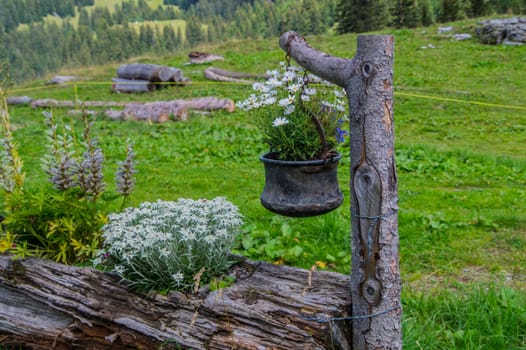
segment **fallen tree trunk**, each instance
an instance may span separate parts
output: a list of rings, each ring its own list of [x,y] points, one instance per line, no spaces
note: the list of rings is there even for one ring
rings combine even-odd
[[[133,64],[129,64],[121,65],[117,70],[117,76],[120,78],[132,80],[144,80],[152,82],[180,82],[185,81],[181,70],[173,67],[159,65],[135,63]]]
[[[68,266],[36,258],[13,260],[11,256],[2,255],[0,259],[0,339],[8,347],[22,344],[33,349],[156,349],[162,345],[163,349],[349,349],[346,321],[330,320],[330,318],[347,316],[350,310],[349,276],[323,271],[306,270],[241,259],[229,270],[236,280],[232,286],[212,292],[203,286],[198,293],[191,295],[175,292],[164,295],[156,294],[142,295],[133,292],[117,282],[116,277],[93,269]]]
[[[105,115],[111,119],[118,120],[137,120],[150,121],[158,123],[168,122],[170,119],[183,121],[187,120],[187,109],[179,105],[169,102],[153,102],[149,103],[130,103],[126,105],[124,110],[116,111],[118,110],[106,110]]]
[[[254,74],[230,71],[212,67],[208,67],[204,72],[205,78],[212,80],[232,82],[246,82],[248,81],[243,79],[268,79],[269,77],[268,75],[258,74]]]
[[[189,53],[190,64],[201,64],[211,62],[217,60],[224,60],[224,57],[217,55],[203,52],[199,52],[195,51]]]
[[[71,108],[94,107],[122,107],[126,105],[126,102],[106,101],[89,101],[77,102],[69,100],[42,99],[41,99],[31,101],[31,108],[39,108],[60,107]]]
[[[128,103],[123,110],[108,110],[105,112],[106,116],[112,119],[137,120],[147,120],[160,123],[170,120],[187,120],[188,110],[203,110],[207,111],[218,110],[225,110],[232,113],[235,109],[235,105],[233,101],[229,99],[219,99],[215,97],[206,97],[184,100],[161,101],[145,103]]]
[[[112,91],[115,92],[131,93],[142,92],[151,92],[157,89],[157,85],[147,80],[136,80],[120,78],[112,78],[113,83],[112,86]]]
[[[208,69],[206,69],[203,73],[205,78],[209,80],[219,81],[224,82],[231,82],[248,83],[248,81],[246,80],[231,77],[222,75],[217,73],[212,70]]]
[[[50,85],[55,84],[62,84],[76,81],[77,79],[78,81],[78,77],[74,76],[65,76],[57,75],[46,82],[46,84]]]
[[[34,100],[30,97],[26,96],[10,96],[12,97],[8,97],[6,101],[8,105],[28,105]]]

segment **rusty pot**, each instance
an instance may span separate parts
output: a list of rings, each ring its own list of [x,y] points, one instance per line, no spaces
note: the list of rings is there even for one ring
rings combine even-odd
[[[343,202],[343,196],[340,190],[337,178],[337,167],[342,155],[336,152],[331,152],[327,159],[321,160],[299,161],[289,161],[279,160],[275,153],[267,153],[260,157],[265,169],[265,186],[260,198],[262,205],[272,212],[286,216],[297,217],[303,217],[320,215],[336,209]]]

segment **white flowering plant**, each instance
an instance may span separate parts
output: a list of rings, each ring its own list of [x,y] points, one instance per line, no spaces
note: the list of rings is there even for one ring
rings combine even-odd
[[[230,252],[233,247],[238,230],[243,222],[237,207],[221,196],[211,200],[179,199],[175,201],[144,202],[138,208],[127,208],[121,213],[109,215],[109,221],[103,228],[104,245],[94,262],[95,266],[115,272],[130,283],[131,287],[140,290],[189,290],[198,282],[203,285],[226,271],[233,261]]]
[[[275,157],[282,160],[302,160],[325,159],[337,144],[343,141],[348,132],[343,129],[343,125],[347,120],[345,94],[343,90],[328,82],[306,72],[303,68],[281,62],[280,69],[267,72],[269,78],[264,82],[253,83],[254,92],[246,99],[237,103],[238,107],[254,116],[257,124],[262,133],[263,141],[268,144]]]

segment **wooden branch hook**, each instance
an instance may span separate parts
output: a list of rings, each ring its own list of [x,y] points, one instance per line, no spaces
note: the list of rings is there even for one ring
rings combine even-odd
[[[309,46],[305,39],[295,32],[286,32],[281,37],[279,43],[281,48],[288,54],[301,66],[315,75],[346,89],[348,79],[351,75],[350,65],[352,60],[332,56],[321,52]]]
[[[393,88],[394,38],[389,35],[359,35],[356,52],[352,59],[339,58],[318,51],[307,45],[305,39],[293,32],[286,32],[280,39],[280,46],[300,65],[314,74],[345,89],[349,102],[351,180],[352,248],[351,284],[352,306],[352,348],[357,350],[374,349],[401,349],[401,314],[400,301],[401,287],[398,251],[398,187],[394,159]]]

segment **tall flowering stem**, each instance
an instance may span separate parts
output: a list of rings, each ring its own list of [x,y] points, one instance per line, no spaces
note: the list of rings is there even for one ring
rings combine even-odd
[[[52,112],[44,111],[45,123],[48,129],[46,133],[47,141],[47,153],[41,160],[42,167],[48,176],[49,181],[53,184],[54,188],[60,191],[64,191],[76,186],[75,175],[75,170],[78,166],[75,156],[74,145],[74,139],[67,133],[58,134],[59,125],[55,121]],[[66,126],[63,128],[69,131],[69,127]]]
[[[299,100],[299,107],[304,113],[310,117],[319,135],[322,146],[322,149],[320,159],[326,159],[329,153],[327,141],[324,128],[320,121],[313,112],[306,107],[305,102],[310,101],[310,95],[306,92],[312,89],[308,88],[309,80],[307,71],[304,71],[303,79],[303,83],[301,86],[301,97]],[[287,64],[290,68],[290,57],[291,56],[287,55]]]
[[[87,114],[83,115],[85,127],[82,144],[85,148],[82,158],[78,166],[77,173],[79,185],[82,190],[86,193],[87,197],[96,203],[97,198],[105,191],[105,185],[103,173],[103,169],[104,157],[102,151],[98,145],[97,139],[91,136],[91,123]]]
[[[132,192],[135,185],[134,176],[137,172],[135,165],[135,153],[133,149],[133,144],[128,138],[127,142],[127,146],[126,157],[124,161],[118,163],[119,165],[116,175],[116,182],[117,192],[123,196],[123,201],[121,206],[121,210],[124,209],[126,201],[129,196]]]
[[[2,85],[0,85],[0,125],[1,129],[0,148],[0,184],[6,193],[12,193],[16,188],[21,189],[23,186],[25,175],[22,171],[23,162],[19,156],[16,147],[10,128],[10,120],[7,106],[6,93]]]

